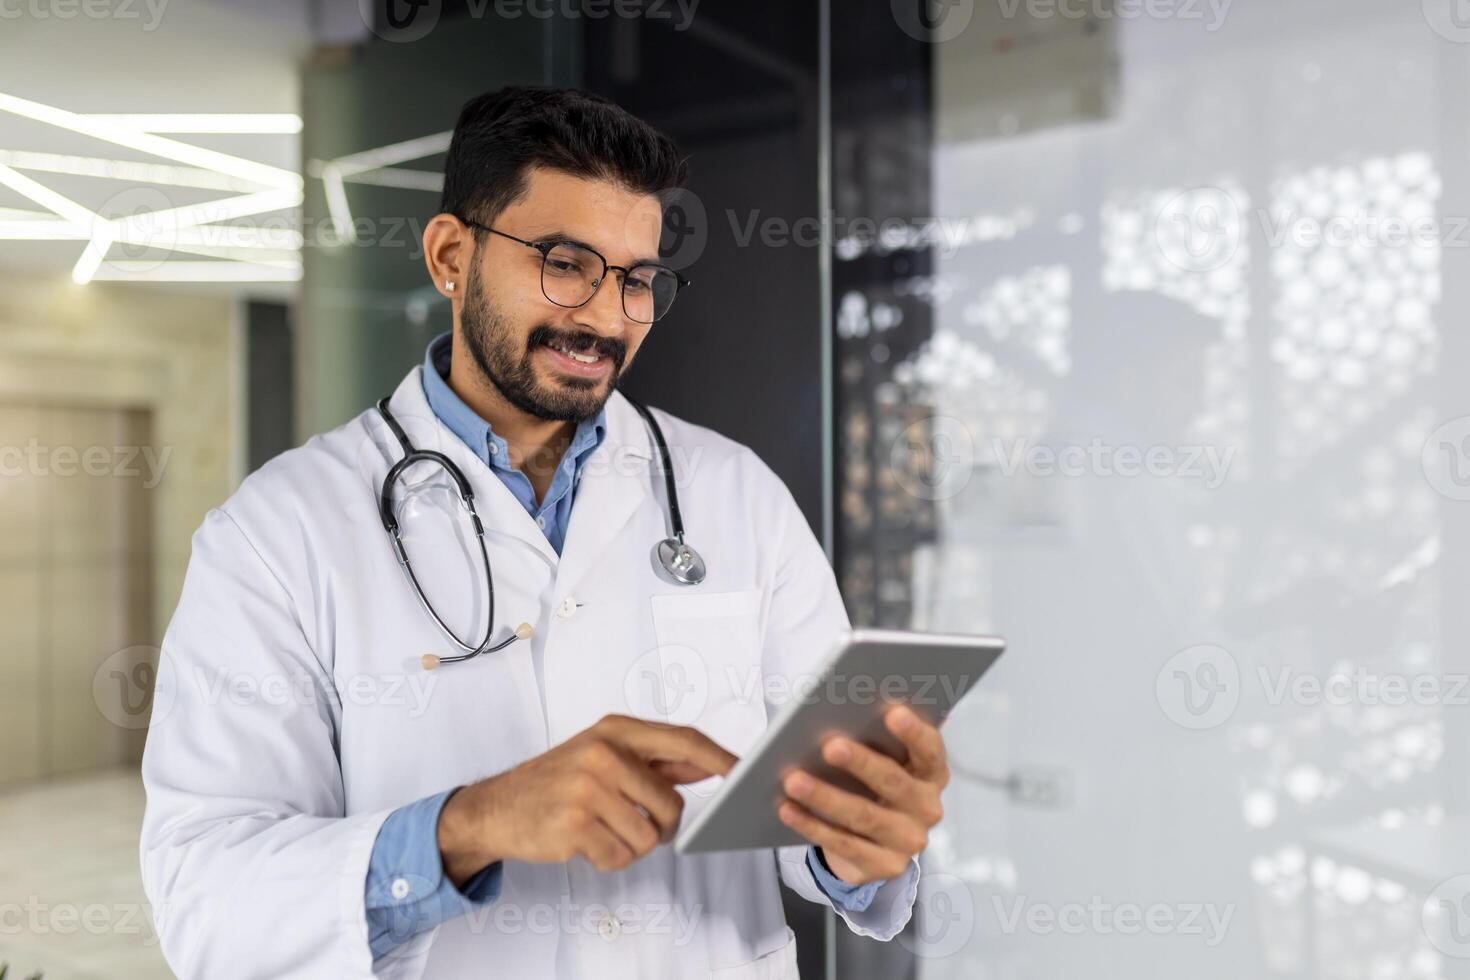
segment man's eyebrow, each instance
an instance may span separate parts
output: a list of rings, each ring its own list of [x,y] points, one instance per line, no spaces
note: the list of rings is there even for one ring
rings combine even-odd
[[[603,254],[601,250],[595,246],[577,238],[569,233],[559,230],[551,230],[540,234],[526,236],[528,241],[541,244],[556,242],[576,245],[598,253]],[[656,255],[652,257],[638,257],[628,267],[643,265],[662,265],[662,259]]]

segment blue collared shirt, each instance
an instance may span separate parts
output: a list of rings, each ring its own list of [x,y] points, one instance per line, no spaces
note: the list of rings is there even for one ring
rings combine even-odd
[[[584,463],[602,442],[606,434],[606,409],[593,418],[579,423],[571,441],[558,464],[553,480],[543,500],[538,504],[530,478],[510,463],[508,444],[451,389],[447,382],[451,355],[451,334],[445,333],[435,338],[428,346],[423,369],[423,389],[430,407],[438,418],[488,466],[537,523],[556,552],[561,553],[575,493],[575,487]]]
[[[365,906],[371,952],[375,959],[418,934],[498,898],[501,890],[501,863],[491,864],[459,889],[444,875],[437,837],[438,818],[453,789],[399,808],[386,818],[376,838],[365,883]],[[579,424],[543,500],[538,503],[529,478],[510,464],[507,443],[448,386],[452,336],[445,332],[429,343],[424,363],[423,388],[433,413],[487,465],[535,520],[556,552],[561,554],[581,467],[606,436],[606,410]],[[833,876],[813,847],[808,853],[808,865],[824,893],[851,913],[866,911],[882,882],[853,887]]]

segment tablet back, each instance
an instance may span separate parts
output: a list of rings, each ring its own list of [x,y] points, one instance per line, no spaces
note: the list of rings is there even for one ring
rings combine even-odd
[[[839,637],[837,653],[817,677],[794,685],[790,702],[781,708],[761,739],[732,770],[717,794],[680,832],[674,847],[682,854],[804,844],[804,839],[778,819],[777,807],[784,798],[782,779],[792,767],[799,767],[819,778],[871,798],[865,787],[845,772],[831,767],[821,758],[820,747],[830,735],[843,734],[903,762],[907,757],[903,746],[883,725],[884,710],[890,703],[906,703],[930,723],[941,724],[962,696],[978,681],[1005,649],[1001,638],[861,629]]]

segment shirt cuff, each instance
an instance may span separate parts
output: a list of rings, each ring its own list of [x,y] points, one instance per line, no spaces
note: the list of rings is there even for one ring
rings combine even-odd
[[[375,959],[415,936],[500,897],[503,867],[499,861],[481,870],[459,890],[444,874],[437,834],[439,816],[453,789],[405,806],[391,813],[381,826],[371,854],[365,885],[365,906],[371,952]]]
[[[845,910],[852,913],[866,912],[884,881],[875,881],[862,885],[851,885],[838,878],[827,868],[818,848],[814,846],[808,850],[807,862],[818,885],[825,894]]]

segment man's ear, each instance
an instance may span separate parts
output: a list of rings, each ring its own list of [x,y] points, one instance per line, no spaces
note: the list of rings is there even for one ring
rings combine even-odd
[[[423,232],[422,243],[426,266],[434,288],[452,302],[463,295],[475,251],[474,230],[449,213],[439,213],[429,221]]]

